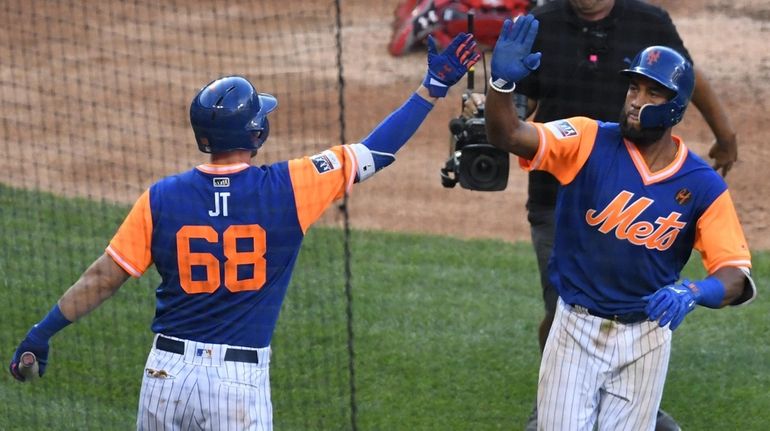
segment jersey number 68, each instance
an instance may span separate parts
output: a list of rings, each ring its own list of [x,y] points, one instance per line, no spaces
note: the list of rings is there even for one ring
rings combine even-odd
[[[266,280],[266,262],[264,255],[266,248],[266,234],[263,228],[258,225],[232,225],[225,230],[222,236],[224,255],[226,259],[223,263],[215,256],[210,253],[190,251],[190,239],[203,239],[210,243],[219,243],[219,234],[211,226],[184,226],[176,233],[177,247],[177,255],[180,283],[183,290],[189,294],[212,293],[221,285],[220,272],[221,265],[224,264],[224,286],[231,292],[259,290],[264,284]],[[252,278],[238,279],[238,265],[253,265],[253,274]],[[207,280],[192,280],[192,266],[202,266],[206,268]],[[238,251],[236,245],[238,239],[252,239],[254,248],[250,251]]]

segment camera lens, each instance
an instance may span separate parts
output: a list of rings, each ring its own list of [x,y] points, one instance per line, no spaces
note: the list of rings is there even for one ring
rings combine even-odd
[[[496,180],[498,167],[496,161],[492,158],[485,154],[481,154],[474,159],[469,171],[474,181],[475,182],[483,184]]]

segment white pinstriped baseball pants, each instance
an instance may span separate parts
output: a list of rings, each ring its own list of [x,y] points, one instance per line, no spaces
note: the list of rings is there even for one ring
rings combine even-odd
[[[671,348],[671,331],[667,328],[660,328],[657,323],[648,321],[632,324],[623,324],[593,316],[574,309],[559,299],[555,317],[543,354],[539,373],[538,396],[538,430],[559,430],[591,431],[596,422],[599,430],[654,430],[657,412],[663,391]]]
[[[173,430],[196,430],[239,431],[243,430],[272,431],[272,409],[269,378],[270,348],[251,349],[236,347],[243,350],[257,350],[258,364],[228,361],[224,360],[227,345],[213,344],[185,341],[184,355],[156,349],[154,341],[146,363],[140,394],[137,418],[137,429],[150,431]]]

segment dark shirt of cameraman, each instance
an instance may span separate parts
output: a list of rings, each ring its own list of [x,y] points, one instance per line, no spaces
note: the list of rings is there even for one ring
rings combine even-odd
[[[516,93],[527,97],[527,116],[535,112],[533,121],[544,122],[576,116],[584,116],[604,121],[618,122],[629,82],[618,72],[630,64],[636,54],[647,46],[662,45],[671,47],[692,61],[669,15],[665,10],[638,0],[554,0],[531,11],[541,23],[532,52],[543,52],[540,67],[516,85]],[[546,273],[554,236],[554,212],[559,184],[554,177],[544,171],[531,171],[529,175],[527,207],[533,245],[537,256],[546,314],[539,328],[539,342],[542,351],[552,323],[558,296]],[[729,120],[705,77],[696,67],[696,86],[692,101],[701,113],[714,134],[716,141],[709,154],[714,159],[714,166],[726,174],[737,157],[736,137]],[[676,429],[676,423],[670,428],[662,427],[659,419],[659,429]],[[534,411],[529,426],[535,424],[536,416]]]
[[[540,22],[540,30],[532,52],[546,52],[539,68],[517,85],[516,92],[536,101],[537,105],[534,121],[543,122],[575,116],[585,116],[599,120],[617,122],[627,89],[627,80],[618,71],[628,66],[636,54],[647,45],[664,45],[675,49],[691,60],[668,14],[661,9],[635,0],[617,0],[608,17],[592,22],[581,19],[569,5],[567,0],[552,2],[532,12]],[[554,208],[558,183],[551,175],[541,171],[530,172],[528,206]]]

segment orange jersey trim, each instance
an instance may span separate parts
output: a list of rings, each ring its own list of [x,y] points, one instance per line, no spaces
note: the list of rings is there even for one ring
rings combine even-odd
[[[151,250],[151,241],[153,225],[149,199],[149,190],[146,190],[138,199],[107,247],[105,252],[110,255],[117,264],[123,268],[126,272],[134,277],[140,277],[152,263]]]
[[[594,146],[599,127],[598,122],[586,117],[574,117],[567,119],[559,120],[547,123],[531,123],[537,130],[539,137],[539,145],[535,155],[531,161],[519,157],[519,166],[526,171],[539,170],[546,171],[554,175],[562,185],[570,183],[575,177],[588,159]]]
[[[303,233],[319,218],[331,203],[343,197],[346,192],[350,192],[356,176],[357,162],[353,151],[346,146],[336,146],[317,155],[288,161],[288,167],[294,191],[298,219]]]
[[[656,172],[651,172],[641,153],[635,145],[624,139],[624,143],[636,168],[640,175],[645,185],[648,185],[665,180],[678,172],[683,165],[688,155],[688,150],[680,138],[676,136],[671,136],[677,147],[677,152],[673,161],[666,167]]]
[[[698,220],[694,248],[700,252],[703,264],[710,275],[722,267],[729,266],[751,268],[751,255],[728,189],[724,191],[711,205]]]
[[[137,266],[130,262],[124,257],[116,250],[110,245],[106,248],[105,252],[124,270],[133,277],[138,278],[144,273],[135,267]]]
[[[227,164],[223,165],[213,164],[201,164],[195,168],[207,174],[233,174],[248,168],[250,165],[246,163],[237,163],[233,164]]]

